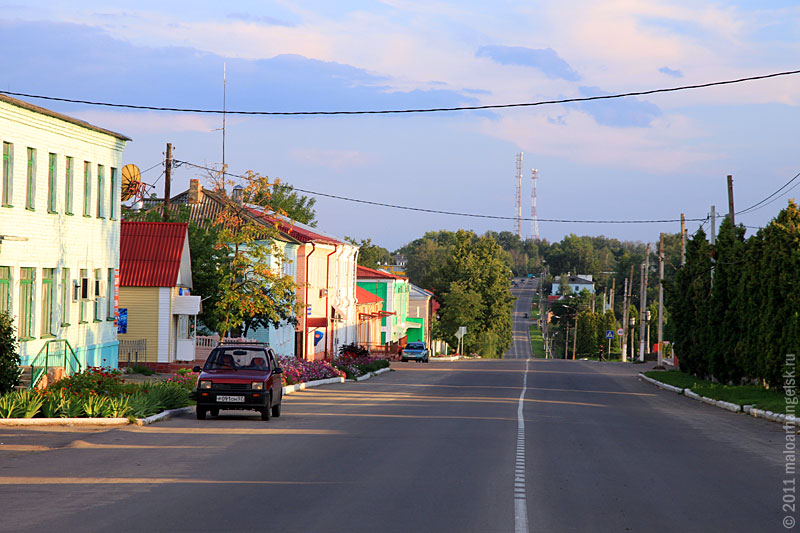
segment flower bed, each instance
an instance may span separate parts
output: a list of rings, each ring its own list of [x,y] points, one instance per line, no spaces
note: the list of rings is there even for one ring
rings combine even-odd
[[[191,404],[190,395],[198,376],[188,371],[183,371],[164,381],[151,381],[137,384],[125,382],[120,370],[91,367],[56,382],[42,390],[32,390],[14,391],[0,397],[0,418],[31,418],[36,417],[53,418],[98,417],[132,417],[141,418],[169,409],[184,407]]]
[[[348,379],[353,379],[378,370],[382,368],[386,368],[390,366],[389,360],[375,358],[368,355],[350,353],[346,353],[333,360],[333,366],[345,373]]]
[[[335,367],[329,361],[310,361],[294,358],[296,357],[278,357],[279,363],[283,370],[282,379],[282,384],[285,386],[310,381],[346,376],[345,372]]]

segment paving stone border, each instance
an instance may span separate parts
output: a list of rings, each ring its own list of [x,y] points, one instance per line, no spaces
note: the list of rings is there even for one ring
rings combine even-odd
[[[757,409],[750,405],[741,406],[733,403],[701,396],[687,388],[683,389],[658,381],[639,372],[638,377],[643,380],[653,384],[660,388],[680,394],[701,402],[737,413],[742,412],[757,418],[761,418],[786,425],[792,425],[796,426],[800,425],[800,419],[792,415],[788,415]]]

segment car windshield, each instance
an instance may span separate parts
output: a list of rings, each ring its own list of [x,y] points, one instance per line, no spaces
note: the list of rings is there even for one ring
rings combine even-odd
[[[227,369],[240,370],[238,369],[255,370],[268,370],[267,361],[267,355],[263,349],[259,348],[220,348],[214,350],[209,356],[204,366],[205,370]]]
[[[426,348],[425,347],[424,343],[409,343],[406,347],[407,350],[423,350]]]

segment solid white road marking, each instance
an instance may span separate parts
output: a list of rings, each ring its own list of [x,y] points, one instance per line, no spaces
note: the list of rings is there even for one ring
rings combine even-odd
[[[516,461],[514,498],[515,520],[515,533],[529,533],[527,514],[527,508],[524,467],[525,465],[525,455],[524,451],[525,443],[524,420],[523,412],[524,404],[524,398],[527,387],[527,380],[528,368],[530,359],[526,359],[526,364],[522,390],[520,395],[517,412],[518,428]]]

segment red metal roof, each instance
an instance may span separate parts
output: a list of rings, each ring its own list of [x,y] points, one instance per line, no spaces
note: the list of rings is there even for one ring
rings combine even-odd
[[[357,270],[357,278],[372,279],[386,279],[407,280],[408,278],[401,276],[395,275],[387,272],[381,271],[358,265]]]
[[[356,296],[358,304],[378,303],[383,301],[383,299],[367,290],[359,286],[356,286]]]
[[[269,215],[246,205],[245,208],[255,216],[261,219],[297,240],[305,243],[312,242],[326,244],[343,244],[342,241],[314,232],[291,222],[280,217]]]
[[[128,287],[174,287],[177,282],[185,240],[189,237],[187,235],[188,223],[181,223],[122,221],[120,243],[120,285]]]

